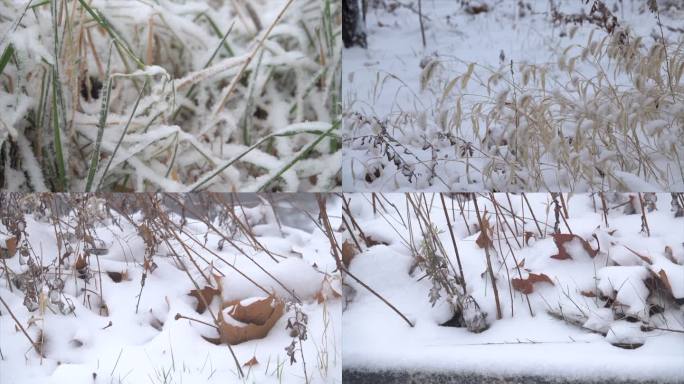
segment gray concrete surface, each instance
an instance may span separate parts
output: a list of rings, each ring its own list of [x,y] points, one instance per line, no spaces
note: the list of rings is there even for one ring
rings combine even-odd
[[[586,380],[569,379],[560,377],[530,376],[526,375],[518,376],[488,376],[475,373],[434,371],[381,370],[377,371],[361,369],[344,368],[342,378],[343,384],[484,384],[597,384],[601,383],[622,384],[660,384],[664,381],[652,380],[641,381],[635,380],[618,380],[614,379]]]

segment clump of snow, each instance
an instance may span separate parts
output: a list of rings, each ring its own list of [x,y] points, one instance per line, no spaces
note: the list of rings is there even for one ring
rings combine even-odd
[[[639,326],[632,323],[624,322],[615,322],[610,328],[606,337],[606,340],[612,344],[619,344],[640,346],[646,341],[646,337],[639,328]]]

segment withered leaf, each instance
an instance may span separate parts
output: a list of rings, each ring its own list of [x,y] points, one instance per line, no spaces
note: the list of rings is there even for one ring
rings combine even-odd
[[[652,262],[650,258],[646,256],[642,255],[628,247],[624,245],[623,245],[624,247],[638,257],[645,262],[650,265],[652,265]]]
[[[250,367],[258,364],[258,361],[254,355],[251,359],[243,364],[243,367]]]
[[[659,270],[658,275],[660,279],[665,286],[669,291],[672,295],[672,287],[670,283],[666,272],[662,269]]]
[[[207,337],[202,335],[202,338],[211,343],[215,345],[220,345],[222,342],[220,337],[218,338],[213,338]]]
[[[207,307],[206,307],[205,303],[210,304],[215,296],[220,296],[221,292],[217,289],[209,286],[205,286],[204,288],[199,291],[195,289],[191,291],[188,295],[197,298],[197,304],[196,311],[200,314],[204,313]]]
[[[563,234],[561,233],[557,234],[552,234],[553,238],[558,250],[558,254],[551,256],[551,258],[559,260],[573,259],[566,251],[565,244],[571,242],[575,239],[578,239],[586,252],[593,258],[598,254],[598,250],[594,250],[588,242],[584,239],[574,234]]]
[[[152,273],[155,271],[158,266],[157,265],[151,258],[146,258],[144,261],[143,266],[144,270],[149,272]]]
[[[74,265],[75,269],[78,270],[82,270],[87,267],[87,262],[86,258],[82,255],[79,255]]]
[[[252,302],[247,305],[243,305],[239,302],[231,302],[233,308],[230,312],[231,317],[243,323],[251,323],[259,325],[264,325],[273,312],[273,307],[272,305],[274,298],[270,296],[261,300],[257,300]]]
[[[338,298],[342,297],[342,294],[336,290],[330,280],[329,276],[325,276],[321,284],[321,287],[314,296],[318,304],[320,304],[327,300],[331,298]]]
[[[596,295],[595,292],[591,291],[584,291],[584,290],[579,293],[583,296],[592,298],[597,296]]]
[[[666,246],[664,249],[664,254],[667,259],[676,264],[679,264],[674,257],[673,251],[671,247],[670,246]]]
[[[123,280],[128,280],[128,276],[126,271],[123,272],[107,271],[107,275],[116,283],[120,283]]]
[[[146,244],[151,244],[155,242],[155,238],[153,233],[147,225],[143,224],[141,224],[138,228],[139,233],[143,240]]]
[[[233,345],[255,339],[259,339],[265,337],[284,313],[284,302],[271,295],[265,299],[257,300],[244,306],[237,301],[226,302],[222,306],[224,309],[229,308],[228,310],[222,310],[219,315],[219,331],[222,342]],[[223,316],[228,316],[243,324],[236,324]]]
[[[542,273],[540,274],[529,273],[528,279],[512,278],[511,282],[514,289],[523,293],[524,294],[529,294],[533,292],[534,288],[533,284],[540,282],[546,282],[554,285],[551,279],[546,275]]]
[[[348,268],[355,255],[358,253],[358,250],[354,243],[349,239],[348,239],[343,242],[342,247],[342,261],[345,267]]]
[[[485,212],[482,218],[482,227],[479,235],[476,241],[476,243],[479,247],[484,249],[493,247],[493,242],[490,236],[490,228],[489,224],[488,219]]]
[[[389,243],[388,242],[376,240],[371,237],[371,236],[368,235],[364,237],[364,241],[366,244],[366,246],[370,248],[370,247],[381,244],[384,245],[389,245]]]
[[[17,249],[18,239],[17,237],[11,237],[5,240],[8,258],[9,258],[13,257],[16,253]]]

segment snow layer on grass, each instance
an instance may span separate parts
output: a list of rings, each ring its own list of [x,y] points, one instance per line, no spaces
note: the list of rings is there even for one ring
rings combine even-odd
[[[343,359],[345,366],[355,369],[394,369],[470,373],[495,376],[518,375],[580,380],[650,380],[666,383],[684,381],[684,334],[665,330],[684,331],[684,310],[672,298],[655,273],[670,262],[667,273],[674,294],[684,279],[679,265],[671,262],[665,247],[670,246],[672,255],[681,255],[684,250],[682,239],[683,218],[670,211],[670,194],[657,194],[656,210],[646,212],[651,236],[641,232],[641,212],[627,215],[622,211],[632,195],[607,194],[608,224],[606,228],[599,197],[586,194],[564,195],[569,228],[599,253],[593,258],[582,248],[576,252],[568,251],[572,259],[561,260],[550,258],[559,251],[551,235],[555,225],[553,200],[549,194],[526,194],[540,228],[535,224],[525,201],[517,194],[493,194],[502,210],[515,212],[517,220],[507,213],[503,216],[518,235],[513,237],[504,222],[506,240],[497,229],[495,211],[489,195],[478,195],[479,210],[488,212],[490,225],[495,229],[490,252],[503,318],[498,320],[484,250],[475,243],[479,236],[474,205],[461,195],[444,195],[468,291],[487,316],[488,329],[480,333],[469,332],[465,327],[439,326],[453,318],[454,310],[443,288],[434,306],[430,304],[431,276],[418,264],[425,255],[420,247],[423,236],[417,218],[403,194],[376,195],[374,215],[371,195],[348,193],[350,211],[365,235],[382,243],[366,247],[352,259],[349,270],[403,313],[415,326],[411,327],[379,299],[353,280],[344,278],[352,292],[343,313]],[[447,273],[460,277],[457,260],[438,194],[411,194],[414,202],[423,201],[424,215],[429,215],[448,256]],[[516,262],[520,267],[520,276],[525,279],[532,273],[546,275],[552,281],[535,283],[527,296],[511,287],[510,280],[519,277]],[[636,349],[623,349],[612,344],[644,344]],[[624,253],[627,248],[645,257],[630,257]],[[563,315],[571,324],[552,316],[550,310]],[[566,223],[560,219],[560,232],[569,233]],[[662,329],[641,330],[643,325]],[[506,241],[511,243],[514,255],[509,251]],[[525,244],[525,231],[531,236]],[[346,231],[344,237],[352,242]]]
[[[645,59],[652,58],[653,41],[659,41],[661,34],[657,19],[642,0],[606,1],[607,11],[617,18],[619,26],[613,34],[586,20],[578,24],[554,21],[569,15],[588,15],[595,1],[479,1],[489,5],[489,11],[473,15],[467,12],[469,2],[442,0],[422,1],[426,46],[422,42],[417,2],[386,0],[371,2],[365,22],[368,48],[344,48],[343,89],[344,119],[343,183],[345,191],[503,191],[589,191],[605,189],[648,192],[684,189],[684,154],[676,149],[684,144],[680,79],[671,90],[663,79],[668,78],[665,60],[632,68],[648,68],[649,74],[620,72],[620,54],[609,59],[605,52],[623,31],[630,30],[627,40],[638,45]],[[674,57],[682,41],[681,34],[670,29],[684,17],[682,3],[658,1],[669,58],[682,64],[682,56]]]
[[[5,189],[23,191],[45,189],[83,192],[90,174],[92,157],[96,156],[94,186],[106,190],[183,192],[193,188],[217,191],[323,191],[341,188],[338,128],[341,61],[341,6],[339,1],[322,0],[184,1],[100,0],[89,2],[60,0],[36,3],[27,12],[27,1],[12,1],[0,3],[0,54],[14,52],[0,75],[0,145],[5,153],[33,152],[31,156],[3,157],[0,161],[0,185]],[[113,85],[108,106],[102,103],[108,81]],[[24,137],[31,145],[18,151],[18,137]],[[61,164],[57,149],[58,137],[65,160]],[[314,179],[308,171],[314,166],[321,171]],[[271,137],[293,127],[292,135]],[[223,169],[219,167],[239,156],[245,156]],[[53,3],[58,13],[54,26],[51,10]],[[63,178],[57,172],[58,164],[66,169]],[[57,81],[52,82],[53,66],[56,70]],[[103,142],[94,145],[101,133]]]
[[[220,247],[221,237],[203,222],[187,216],[179,241],[169,237],[171,248],[162,241],[152,259],[158,267],[148,273],[141,293],[145,245],[138,231],[145,215],[132,213],[133,224],[112,210],[113,217],[97,221],[90,230],[108,247],[108,254],[90,258],[92,275],[87,285],[74,272],[75,255],[62,257],[61,274],[64,282],[63,299],[74,304],[74,313],[63,315],[48,308],[42,317],[39,310],[30,313],[23,304],[24,293],[15,286],[9,287],[4,276],[0,284],[0,295],[35,341],[41,329],[45,338],[43,359],[35,353],[4,307],[0,319],[0,383],[138,383],[155,382],[213,383],[240,382],[271,383],[304,383],[302,359],[297,350],[295,364],[290,364],[285,348],[293,340],[285,326],[295,310],[288,308],[265,338],[245,342],[232,347],[241,365],[256,357],[258,364],[251,367],[242,366],[247,378],[240,379],[227,346],[212,344],[201,337],[218,338],[215,329],[197,322],[175,318],[177,313],[212,324],[210,312],[196,313],[197,300],[187,294],[195,288],[187,273],[203,288],[205,280],[184,251],[183,245],[199,253],[191,253],[206,275],[224,273],[221,295],[230,300],[238,299],[247,304],[268,294],[255,286],[247,277],[285,301],[292,301],[292,291],[302,300],[301,309],[308,317],[308,338],[302,342],[309,383],[341,383],[341,302],[330,291],[325,279],[339,288],[327,239],[301,210],[292,206],[298,198],[289,195],[274,195],[278,214],[289,217],[277,219],[265,199],[234,208],[255,220],[246,225],[255,229],[255,239],[273,254],[275,261],[244,234],[231,232],[237,225],[235,221],[215,219],[212,224],[230,237],[247,255],[241,253],[227,242]],[[48,277],[56,272],[58,251],[53,224],[49,217],[26,214],[27,238],[38,262],[49,269]],[[4,261],[14,276],[27,270],[26,259],[18,254]],[[340,208],[339,201],[330,196],[328,206],[333,226],[339,226]],[[74,225],[76,218],[72,214],[62,217],[61,229],[68,232],[67,224]],[[183,221],[178,210],[166,210],[172,221],[178,225]],[[118,284],[105,272],[126,273]],[[74,255],[83,253],[83,244],[73,240]],[[214,297],[210,309],[218,315],[220,301]],[[107,304],[108,316],[97,313],[100,302]],[[326,301],[319,303],[315,295],[322,289],[326,292]],[[7,237],[8,228],[0,224],[0,238]],[[317,214],[310,204],[301,206]],[[135,312],[139,294],[139,311]],[[178,260],[171,249],[180,254]]]

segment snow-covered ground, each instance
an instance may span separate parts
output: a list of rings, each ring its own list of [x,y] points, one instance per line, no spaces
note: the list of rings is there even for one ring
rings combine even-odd
[[[557,196],[558,214],[551,194],[526,194],[530,205],[518,194],[477,195],[478,208],[483,223],[480,227],[475,205],[463,195],[444,195],[444,204],[438,194],[375,194],[346,194],[349,204],[348,222],[354,221],[360,230],[345,234],[349,272],[379,294],[405,316],[406,320],[349,276],[345,276],[345,308],[342,315],[344,368],[354,370],[407,370],[468,377],[467,375],[558,378],[583,381],[623,379],[682,383],[684,373],[684,209],[672,210],[670,194],[642,195],[647,226],[642,226],[642,212],[638,194],[605,195],[605,206],[600,196],[584,194]],[[493,292],[492,275],[496,281],[500,313]],[[445,210],[452,227],[456,250],[445,217]],[[435,236],[423,236],[433,226]],[[677,196],[680,208],[684,202],[681,194]],[[498,207],[490,200],[493,195]]]
[[[235,208],[234,213],[242,220],[243,230],[226,209],[211,208],[214,229],[203,220],[189,219],[183,223],[181,215],[164,209],[154,218],[135,208],[141,202],[153,204],[145,197],[129,195],[133,224],[122,214],[105,210],[97,199],[79,200],[78,208],[54,222],[49,209],[41,208],[38,194],[20,198],[23,207],[31,207],[32,213],[16,216],[4,207],[0,235],[3,247],[19,226],[14,225],[23,215],[26,230],[13,257],[1,254],[0,296],[9,308],[0,305],[0,383],[341,383],[341,289],[328,239],[303,211],[287,208],[288,222],[299,216],[303,225],[287,227],[266,202]],[[227,343],[215,344],[206,339],[244,336],[239,330],[220,335],[213,326],[221,311],[224,322],[242,329],[275,322],[263,338],[256,338],[231,346],[245,377],[241,379]],[[330,195],[327,205],[333,226],[340,225],[340,200]],[[83,239],[83,223],[98,249],[107,249],[106,254],[97,255]],[[206,290],[210,306],[205,311],[198,295],[188,295],[198,287]],[[258,308],[248,308],[271,294],[275,299]],[[42,203],[51,207],[56,195],[42,195]],[[38,344],[42,356],[37,353],[20,327]],[[287,196],[275,196],[279,206],[288,207]],[[154,249],[150,255],[147,239],[152,239]],[[242,307],[231,314],[237,299]],[[76,195],[69,195],[70,202],[77,201]],[[296,361],[291,362],[287,347]],[[309,214],[316,218],[317,208]],[[278,317],[279,305],[284,312]]]
[[[365,20],[368,48],[343,49],[343,86],[344,120],[343,187],[345,191],[431,190],[436,191],[590,191],[607,189],[629,191],[684,190],[684,99],[681,72],[684,68],[681,33],[684,4],[680,1],[657,1],[668,50],[654,50],[655,42],[662,41],[656,13],[650,12],[646,1],[605,1],[606,8],[592,13],[593,0],[519,1],[490,1],[422,0],[426,43],[423,47],[417,0],[372,0]],[[488,11],[476,13],[468,11],[488,4]],[[583,18],[583,24],[567,21],[572,18]]]

